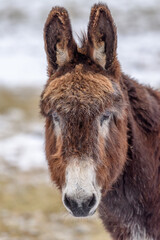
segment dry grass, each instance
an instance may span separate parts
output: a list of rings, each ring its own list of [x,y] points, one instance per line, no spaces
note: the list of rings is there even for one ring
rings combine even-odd
[[[40,89],[28,88],[22,88],[14,89],[2,88],[1,86],[0,91],[0,125],[4,127],[2,129],[1,127],[0,139],[6,138],[23,132],[30,132],[37,131],[38,127],[43,122],[42,118],[40,114],[39,102],[40,98]],[[42,132],[38,132],[39,135]],[[34,127],[37,126],[36,128]]]
[[[1,86],[0,91],[0,114],[5,114],[14,109],[18,109],[23,112],[24,116],[24,119],[29,120],[37,120],[39,117],[39,105],[40,95],[40,91],[39,89],[29,88],[22,88],[14,89],[2,88]]]

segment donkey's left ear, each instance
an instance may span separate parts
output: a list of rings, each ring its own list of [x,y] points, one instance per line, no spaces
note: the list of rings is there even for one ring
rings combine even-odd
[[[48,64],[48,68],[49,74],[52,74],[58,67],[62,66],[67,62],[71,61],[74,57],[74,54],[77,48],[74,39],[73,39],[71,26],[68,13],[64,8],[60,7],[54,7],[50,12],[46,21],[44,29],[44,34],[45,48],[47,56]]]
[[[106,5],[102,4],[96,4],[92,7],[91,11],[89,23],[88,28],[88,47],[89,55],[92,59],[93,60],[104,68],[107,69],[111,66],[114,61],[116,57],[117,41],[117,34],[116,27],[115,25],[112,17],[110,11]]]

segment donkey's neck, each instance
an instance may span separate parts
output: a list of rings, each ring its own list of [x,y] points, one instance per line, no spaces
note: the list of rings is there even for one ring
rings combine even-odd
[[[157,208],[157,202],[159,202],[160,194],[157,190],[160,185],[160,128],[160,95],[150,88],[143,87],[134,81],[123,75],[123,83],[122,83],[128,105],[128,148],[127,161],[123,172],[116,183],[114,185],[112,189],[103,199],[100,208],[100,214],[105,224],[111,232],[115,232],[114,236],[117,237],[122,233],[122,239],[154,239],[154,237],[150,238],[146,232],[153,233],[157,230],[153,228],[153,222],[156,223],[157,219],[154,219],[154,212]],[[107,216],[105,217],[101,213],[105,211]],[[138,235],[135,237],[133,236],[135,231]],[[159,141],[157,141],[158,137]]]
[[[128,148],[127,163],[124,170],[124,175],[129,175],[130,180],[135,187],[140,190],[142,197],[146,199],[144,199],[145,203],[149,197],[150,200],[150,190],[153,191],[153,183],[157,184],[157,178],[154,178],[158,175],[157,169],[160,159],[160,93],[157,92],[150,88],[142,86],[133,80],[128,78],[129,77],[124,76],[123,80],[125,88],[126,98],[127,103],[128,101]]]

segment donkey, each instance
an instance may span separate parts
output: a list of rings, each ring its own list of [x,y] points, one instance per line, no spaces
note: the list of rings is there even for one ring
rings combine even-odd
[[[81,39],[81,47],[78,47],[73,37],[68,13],[63,7],[54,7],[49,14],[44,27],[44,38],[48,64],[48,72],[49,78],[41,96],[41,111],[46,120],[45,128],[46,156],[51,174],[51,178],[61,191],[63,204],[74,217],[84,217],[93,215],[97,209],[105,227],[115,240],[160,240],[160,93],[148,87],[143,86],[122,72],[117,56],[117,34],[115,25],[108,7],[104,4],[95,4],[91,10],[87,35]]]

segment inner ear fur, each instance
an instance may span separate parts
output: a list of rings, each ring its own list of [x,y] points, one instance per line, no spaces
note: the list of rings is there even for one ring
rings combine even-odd
[[[47,56],[48,64],[48,71],[50,76],[58,67],[62,66],[67,62],[71,61],[74,57],[74,53],[75,53],[77,47],[72,35],[72,31],[69,17],[68,13],[64,8],[60,7],[54,7],[50,12],[46,21],[44,28],[44,36],[45,48]]]
[[[110,11],[107,6],[108,5],[100,4],[96,4],[92,7],[91,11],[89,23],[88,28],[88,53],[89,55],[93,60],[104,68],[107,69],[113,64],[116,58],[117,40],[117,31],[112,17]]]

